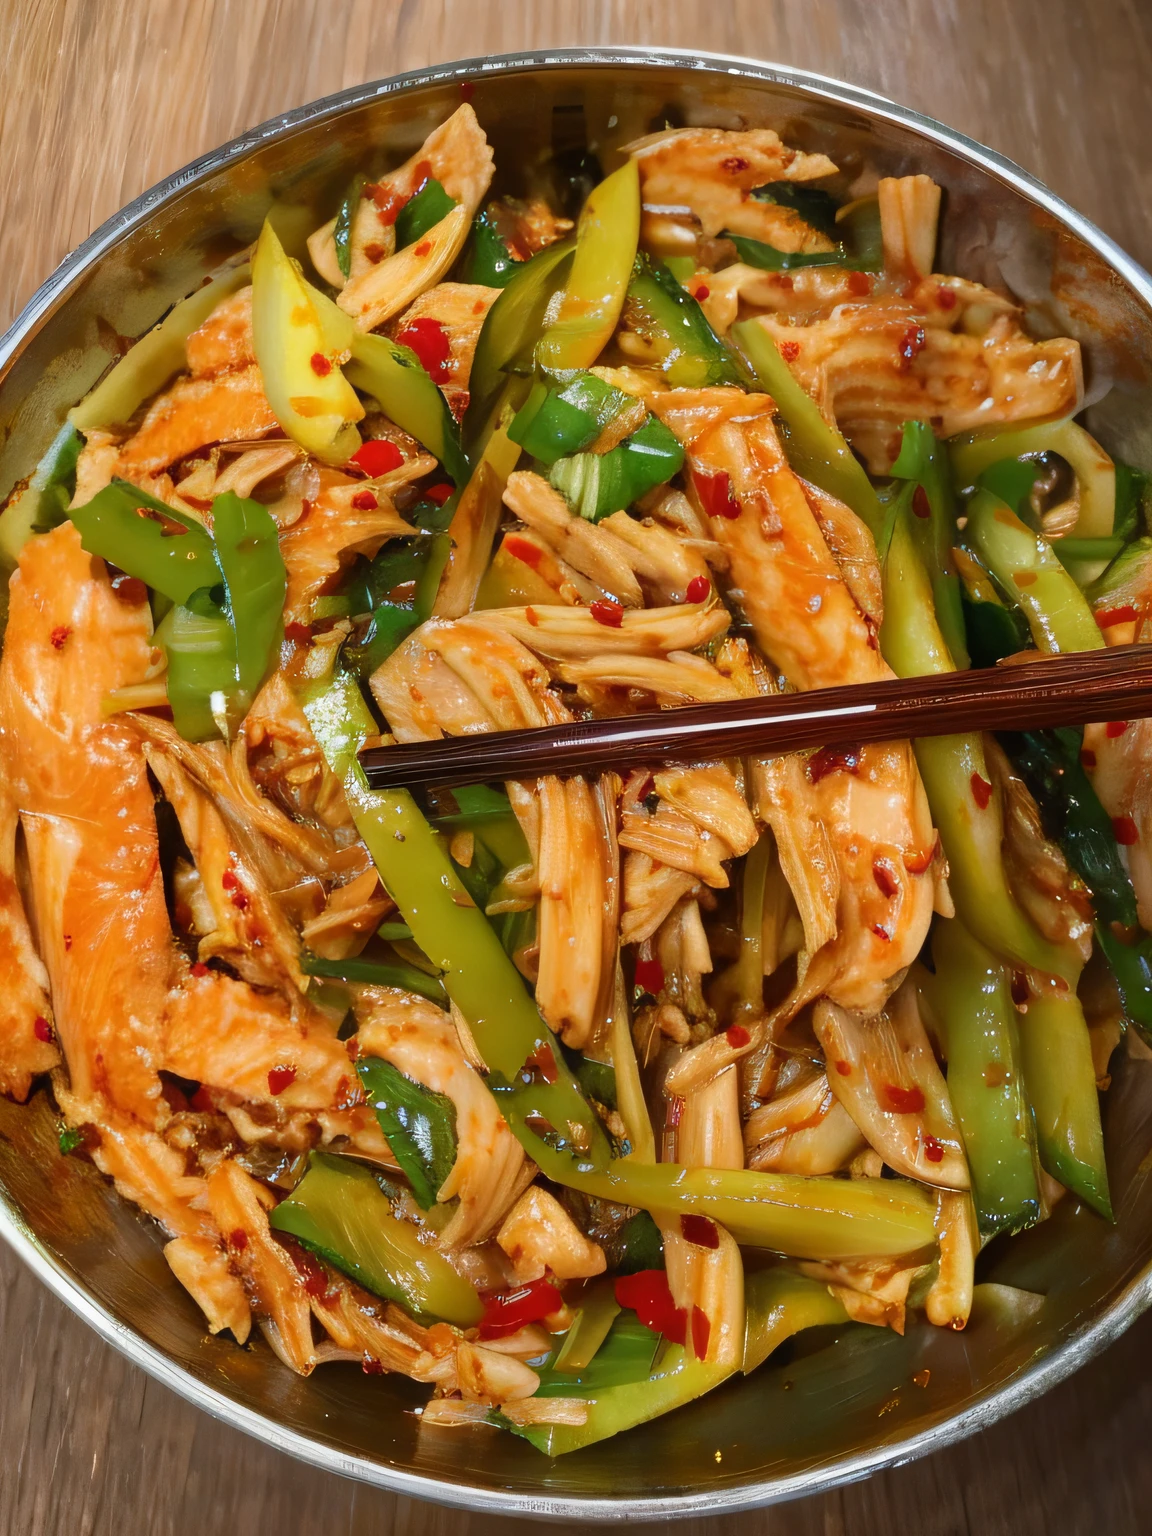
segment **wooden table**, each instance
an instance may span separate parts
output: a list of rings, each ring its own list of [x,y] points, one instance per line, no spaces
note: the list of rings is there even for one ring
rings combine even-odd
[[[0,95],[0,323],[6,323],[60,258],[121,204],[192,157],[279,111],[357,82],[447,59],[549,45],[650,44],[760,56],[843,77],[930,113],[1016,158],[1151,265],[1152,5],[1137,0],[707,0],[190,0],[0,0],[4,90]],[[379,1494],[297,1465],[189,1408],[100,1343],[5,1251],[0,1253],[0,1532],[10,1536],[480,1536],[507,1529],[506,1520],[461,1514]],[[1123,1536],[1152,1526],[1152,1320],[1150,1316],[1092,1367],[998,1429],[940,1455],[825,1497],[767,1512],[680,1526],[685,1535],[948,1536],[959,1532]]]

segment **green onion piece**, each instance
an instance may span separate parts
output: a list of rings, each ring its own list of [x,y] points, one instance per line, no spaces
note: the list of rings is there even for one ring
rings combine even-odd
[[[417,1203],[426,1211],[436,1205],[438,1192],[450,1174],[457,1155],[456,1109],[451,1099],[407,1077],[388,1061],[373,1057],[361,1057],[355,1068],[389,1146],[409,1180]]]
[[[639,1382],[646,1382],[649,1377],[661,1336],[648,1328],[633,1315],[620,1316],[607,1311],[607,1303],[604,1312],[594,1320],[598,1323],[606,1313],[608,1322],[599,1347],[593,1350],[585,1362],[575,1367],[570,1356],[567,1370],[559,1364],[564,1351],[563,1345],[555,1360],[540,1372],[540,1386],[535,1395],[543,1398],[560,1397],[596,1398],[606,1390]],[[620,1310],[609,1287],[608,1294],[617,1314]],[[579,1354],[585,1354],[578,1337],[576,1344]]]
[[[836,217],[838,208],[835,198],[825,190],[790,181],[777,181],[752,190],[751,196],[757,200],[788,208],[796,213],[811,227],[829,238],[835,238],[837,231]]]
[[[417,1317],[438,1318],[464,1328],[478,1324],[483,1308],[476,1292],[437,1251],[421,1241],[413,1224],[398,1219],[374,1175],[359,1163],[313,1151],[306,1174],[290,1196],[275,1207],[269,1218],[272,1229],[292,1236],[378,1296],[397,1302]]]
[[[831,251],[799,252],[785,252],[758,240],[723,230],[723,237],[731,240],[741,261],[747,265],[763,270],[777,272],[786,272],[808,267],[836,266],[844,267],[852,264],[844,249],[839,247]]]
[[[156,629],[155,640],[164,646],[168,658],[167,689],[175,727],[184,740],[199,742],[228,734],[236,720],[235,702],[238,685],[235,634],[229,615],[213,593],[223,594],[222,584],[212,589],[203,588],[190,595],[186,604],[176,603]]]
[[[435,177],[429,177],[417,192],[401,209],[395,221],[396,249],[401,249],[418,241],[458,205]]]
[[[683,466],[684,449],[671,430],[655,417],[651,416],[636,432],[605,454],[582,453],[558,460],[552,467],[549,481],[563,494],[575,511],[590,521],[597,522],[617,511],[626,509],[650,491],[670,480]]]
[[[457,486],[463,485],[468,478],[468,468],[460,444],[459,431],[444,396],[411,349],[382,335],[357,332],[352,342],[352,356],[344,371],[349,382],[357,389],[375,398],[391,421],[410,434],[437,459]]]
[[[238,684],[242,695],[250,702],[276,664],[287,585],[286,567],[280,552],[278,525],[260,502],[228,493],[213,500],[213,531],[217,558],[224,577],[236,640]]]
[[[754,1271],[745,1277],[745,1338],[742,1371],[747,1374],[758,1367],[786,1340],[805,1328],[848,1323],[848,1314],[826,1284],[809,1278],[786,1266],[775,1266],[769,1269]]]
[[[300,967],[302,974],[353,983],[395,987],[416,993],[442,1005],[447,1001],[445,990],[437,977],[406,963],[371,959],[360,956],[341,959],[331,959],[302,951],[300,958]]]
[[[352,229],[366,180],[364,174],[356,174],[337,210],[333,232],[333,239],[338,267],[346,280],[350,277]]]
[[[587,1369],[607,1337],[621,1311],[615,1296],[613,1278],[605,1276],[590,1283],[582,1293],[574,1320],[549,1367],[552,1374],[578,1375]],[[651,1356],[644,1373],[651,1367]]]

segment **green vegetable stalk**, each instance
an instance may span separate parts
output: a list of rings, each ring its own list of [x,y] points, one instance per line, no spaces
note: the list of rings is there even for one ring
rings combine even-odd
[[[786,1340],[805,1328],[848,1323],[849,1319],[843,1305],[831,1292],[825,1283],[809,1278],[786,1266],[780,1265],[745,1275],[745,1342],[742,1370],[745,1375],[757,1368]]]
[[[1023,1092],[1015,1010],[1011,996],[1009,975],[1002,963],[955,919],[937,922],[931,943],[936,975],[923,979],[931,1014],[941,1036],[948,1064],[948,1091],[960,1123],[972,1181],[972,1193],[981,1233],[987,1237],[1003,1231],[1016,1232],[1040,1218],[1033,1125],[1029,1104]]]
[[[653,263],[642,253],[637,256],[626,297],[624,313],[630,328],[645,339],[655,350],[666,378],[673,387],[698,388],[717,385],[743,386],[745,381],[737,359],[711,328],[698,301],[683,288],[665,264]]]
[[[591,368],[614,332],[622,308],[636,256],[640,219],[639,171],[636,162],[631,158],[592,191],[580,216],[572,265],[559,313],[541,338],[536,354],[539,367],[554,372]]]
[[[176,729],[185,740],[200,742],[229,734],[238,717],[235,707],[238,684],[235,632],[226,609],[213,597],[213,591],[222,593],[222,587],[211,589],[203,588],[190,595],[186,604],[176,603],[157,627],[154,639],[165,648],[168,660],[167,691]]]
[[[613,420],[636,403],[634,398],[593,374],[584,372],[577,374],[561,388],[548,389],[542,385],[536,386],[508,429],[510,439],[521,446],[530,456],[549,466],[565,455],[575,454],[591,446]]]
[[[597,522],[617,511],[626,509],[650,491],[670,480],[682,468],[685,451],[673,432],[655,416],[650,416],[639,429],[606,453],[580,453],[554,462],[549,477],[550,483],[560,490],[574,510],[589,521]]]
[[[24,544],[35,533],[48,531],[64,519],[76,486],[76,465],[83,443],[81,433],[67,421],[58,432],[24,488],[9,501],[0,515],[0,570],[9,571],[15,567]]]
[[[216,557],[223,574],[236,641],[237,680],[243,700],[253,699],[270,671],[282,631],[282,616],[287,586],[285,565],[280,552],[277,525],[266,508],[257,502],[229,492],[214,499],[212,511]]]
[[[377,1295],[396,1302],[418,1318],[441,1319],[466,1329],[478,1323],[483,1309],[477,1293],[435,1249],[420,1241],[415,1225],[394,1217],[389,1201],[373,1174],[359,1163],[313,1151],[306,1174],[290,1196],[275,1207],[269,1218],[272,1229],[292,1236]]]
[[[755,320],[734,324],[731,334],[748,365],[756,386],[772,396],[785,431],[785,446],[791,466],[802,476],[848,505],[865,522],[879,545],[885,522],[884,509],[864,469],[838,430],[828,424],[814,401],[791,372],[771,337]]]
[[[438,1192],[451,1172],[457,1156],[456,1109],[451,1099],[410,1079],[390,1063],[379,1058],[363,1057],[357,1062],[357,1072],[389,1146],[410,1182],[416,1202],[426,1211],[437,1203]]]
[[[947,452],[927,422],[911,421],[904,424],[900,452],[892,468],[895,477],[916,482],[922,492],[926,507],[914,503],[915,520],[912,526],[921,558],[929,572],[937,621],[957,669],[962,670],[969,666],[961,599],[961,588],[951,552],[957,536],[955,500]]]
[[[968,501],[965,537],[1003,589],[1014,597],[1027,618],[1037,648],[1049,653],[1102,649],[1105,642],[1086,599],[1071,575],[1056,557],[1047,541],[1027,527],[1003,500],[981,489]]]
[[[302,951],[299,968],[304,975],[350,983],[403,988],[444,1006],[447,996],[439,979],[416,966],[400,960],[380,960],[358,956],[336,960]],[[410,937],[405,925],[398,925],[406,930],[403,936]]]

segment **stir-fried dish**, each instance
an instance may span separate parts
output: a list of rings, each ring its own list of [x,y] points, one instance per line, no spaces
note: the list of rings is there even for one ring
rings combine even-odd
[[[262,1338],[295,1373],[340,1360],[428,1385],[423,1426],[496,1425],[558,1455],[665,1413],[754,1368],[799,1329],[966,1325],[981,1248],[1046,1219],[1060,1200],[1111,1216],[1098,1098],[1124,1029],[1152,1029],[1152,723],[889,743],[842,750],[430,791],[370,792],[355,759],[360,748],[948,670],[1138,639],[1152,603],[1149,478],[1111,458],[1074,419],[1085,403],[1078,343],[1030,337],[1008,296],[934,269],[942,189],[923,174],[855,183],[825,156],[788,148],[772,130],[666,129],[625,147],[618,168],[563,181],[544,169],[531,196],[489,198],[494,155],[466,103],[395,170],[369,165],[298,251],[279,219],[122,357],[81,403],[0,518],[9,611],[0,669],[4,817],[0,851],[0,1088],[21,1101],[48,1074],[67,1154],[87,1158],[164,1231],[166,1260],[215,1333]]]

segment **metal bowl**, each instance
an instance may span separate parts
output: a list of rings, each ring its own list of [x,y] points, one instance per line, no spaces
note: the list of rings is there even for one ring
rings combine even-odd
[[[290,1374],[262,1344],[245,1350],[205,1336],[200,1314],[166,1268],[158,1234],[88,1164],[59,1155],[51,1103],[43,1092],[24,1108],[0,1100],[0,1233],[59,1297],[144,1370],[220,1419],[307,1462],[405,1494],[495,1512],[609,1521],[733,1511],[823,1490],[958,1440],[1034,1398],[1112,1342],[1152,1300],[1152,1190],[1143,1161],[1152,1141],[1152,1057],[1137,1048],[1119,1052],[1106,1108],[1106,1136],[1118,1218],[1113,1228],[1066,1200],[1046,1226],[984,1254],[981,1277],[1045,1293],[1043,1307],[1026,1321],[981,1308],[962,1335],[913,1325],[905,1337],[864,1327],[802,1340],[794,1353],[650,1426],[553,1462],[509,1434],[426,1428],[412,1411],[425,1394],[400,1377],[370,1378],[348,1365],[327,1366],[305,1381]],[[600,153],[664,122],[776,128],[805,150],[823,149],[859,176],[926,171],[947,189],[940,268],[1006,287],[1023,303],[1036,334],[1072,334],[1083,342],[1093,427],[1114,452],[1152,464],[1152,280],[1105,236],[1010,162],[934,122],[874,95],[821,77],[743,59],[599,48],[468,61],[357,88],[272,120],[159,184],[109,221],[58,268],[0,343],[0,494],[31,469],[70,407],[97,378],[125,338],[138,336],[224,257],[253,239],[274,197],[288,220],[334,203],[354,168],[374,149],[401,159],[468,94],[495,146],[501,187],[515,192],[526,157],[586,138]]]

